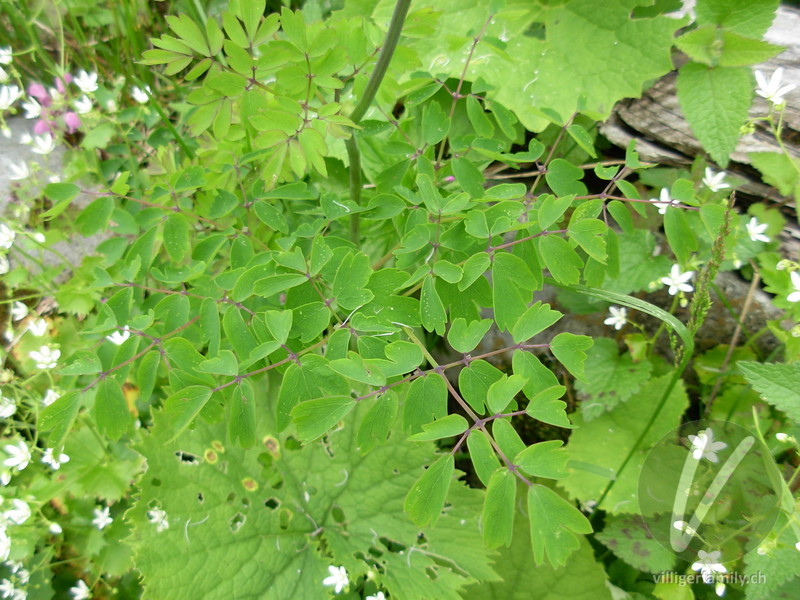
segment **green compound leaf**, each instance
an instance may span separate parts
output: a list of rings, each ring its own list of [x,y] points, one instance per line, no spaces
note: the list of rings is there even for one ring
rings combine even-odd
[[[163,409],[154,415],[155,422],[161,426],[164,431],[164,435],[167,440],[174,440],[188,427],[210,399],[212,393],[210,388],[195,385],[184,388],[173,394],[165,401]]]
[[[485,319],[478,321],[473,321],[468,324],[465,318],[456,318],[452,323],[449,331],[447,337],[449,343],[457,352],[466,353],[471,351],[478,345],[490,328],[493,322],[491,319]]]
[[[483,534],[484,540],[489,548],[496,548],[500,546],[509,546],[512,540],[514,525],[517,477],[505,468],[499,468],[492,474],[488,485],[482,514]]]
[[[325,398],[320,398],[303,402],[294,407],[291,412],[292,419],[296,426],[298,437],[303,441],[312,441],[324,435],[338,423],[355,407],[356,403],[354,399],[348,396],[336,396]]]
[[[358,431],[357,441],[362,454],[366,454],[380,444],[385,442],[393,426],[398,413],[399,399],[396,393],[391,390],[379,397],[364,417]]]
[[[542,260],[554,279],[560,282],[568,284],[578,284],[580,277],[580,270],[584,265],[582,259],[566,240],[555,235],[549,235],[538,239]]]
[[[99,431],[113,440],[118,440],[133,421],[133,417],[128,408],[125,397],[119,383],[110,377],[99,382],[95,398],[94,412],[95,420]]]
[[[256,417],[255,394],[250,379],[244,379],[236,387],[230,399],[226,402],[228,427],[228,439],[232,442],[238,441],[243,448],[253,447],[256,442]]]
[[[550,344],[550,348],[554,355],[564,366],[569,372],[579,380],[585,380],[584,369],[584,364],[587,358],[586,351],[593,346],[593,339],[587,336],[573,334],[565,332],[554,337]]]
[[[552,310],[549,304],[542,304],[540,300],[529,307],[513,327],[512,335],[515,343],[520,343],[530,339],[534,336],[557,322],[564,315],[558,311]]]
[[[485,403],[489,389],[493,384],[501,379],[504,373],[484,360],[480,359],[471,362],[469,367],[462,369],[459,375],[459,389],[463,397],[478,414],[483,414],[485,411]]]
[[[352,592],[355,582],[373,572],[374,583],[394,598],[461,600],[460,591],[468,584],[497,579],[477,525],[484,494],[455,483],[450,485],[451,508],[440,516],[435,530],[417,528],[403,512],[403,492],[412,486],[419,473],[419,465],[433,462],[438,457],[432,444],[412,444],[395,435],[362,458],[357,449],[355,423],[367,413],[360,409],[346,419],[344,428],[329,435],[328,444],[315,443],[293,450],[272,431],[260,429],[259,439],[267,437],[268,461],[258,451],[224,446],[225,425],[199,427],[171,444],[155,429],[137,448],[147,461],[148,472],[139,482],[136,504],[125,514],[133,532],[130,539],[148,596],[162,600],[193,600],[210,596],[222,598],[296,598],[322,600],[332,597],[331,588],[322,585],[330,565],[346,567]],[[159,523],[155,510],[164,511],[161,530]],[[425,536],[425,547],[420,547],[419,533]]]
[[[191,248],[190,239],[190,224],[187,218],[181,214],[173,214],[168,217],[164,223],[163,235],[164,245],[173,262],[182,262],[185,257],[189,254]]]
[[[412,486],[405,498],[404,508],[413,522],[422,528],[428,524],[435,525],[441,514],[454,472],[454,459],[452,455],[448,454],[438,458]]]
[[[528,474],[533,476],[554,479],[560,479],[568,475],[566,468],[569,457],[566,451],[560,447],[564,445],[561,440],[552,440],[534,444],[528,447],[517,455],[512,462]]]
[[[746,362],[738,362],[737,366],[747,380],[765,401],[782,411],[791,419],[796,422],[800,422],[800,381],[800,363],[781,364]]]
[[[82,404],[82,400],[78,391],[72,391],[63,395],[53,403],[46,407],[39,413],[38,426],[39,430],[45,432],[51,432],[47,438],[49,446],[57,450],[61,449],[65,439],[76,419]]]
[[[423,327],[430,332],[435,331],[440,336],[444,335],[446,326],[447,318],[444,305],[435,286],[435,281],[433,277],[426,277],[422,287],[420,302],[420,314]]]
[[[575,242],[592,258],[602,264],[606,264],[607,255],[606,244],[604,236],[608,228],[603,222],[597,219],[589,218],[576,221],[571,221],[568,228],[568,234],[571,240]]]
[[[423,431],[409,437],[409,441],[413,441],[417,442],[424,441],[431,441],[459,435],[468,429],[469,425],[465,418],[457,414],[451,414],[433,422],[423,425]]]
[[[447,387],[442,377],[436,374],[428,374],[413,381],[409,386],[404,407],[403,420],[403,430],[408,435],[422,431],[423,425],[444,417],[447,413]]]
[[[531,544],[536,565],[541,565],[546,557],[551,566],[556,567],[565,565],[571,554],[579,548],[581,539],[578,534],[587,534],[592,532],[592,527],[589,521],[575,506],[551,489],[542,485],[533,485],[528,488],[527,502],[530,525]]]
[[[718,164],[726,166],[740,136],[740,128],[744,125],[753,96],[752,74],[747,67],[720,67],[710,68],[704,65],[689,62],[679,70],[677,81],[678,96],[681,107],[693,131],[705,149]]]
[[[519,318],[526,310],[531,300],[533,291],[540,288],[541,286],[526,263],[520,258],[507,252],[500,252],[495,255],[492,269],[493,293],[495,320],[499,329],[510,331]]]
[[[490,438],[485,431],[478,429],[473,429],[470,433],[467,439],[467,443],[468,449],[473,466],[479,478],[484,485],[488,485],[491,477],[494,472],[500,465],[499,461],[491,444]]]
[[[516,374],[509,376],[503,374],[499,380],[491,384],[487,391],[486,400],[486,404],[491,414],[497,414],[503,411],[511,402],[514,398],[522,389],[526,382],[525,378],[520,375]]]

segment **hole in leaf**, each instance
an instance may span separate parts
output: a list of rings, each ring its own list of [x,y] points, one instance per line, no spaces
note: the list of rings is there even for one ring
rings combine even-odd
[[[230,505],[233,503],[236,497],[235,493],[234,492],[230,492],[227,497],[226,499],[226,503]]]
[[[197,494],[197,498],[198,502],[202,504],[204,501],[204,496],[201,492]]]
[[[377,548],[373,546],[371,546],[368,551],[370,555],[376,558],[381,558],[379,557],[383,556],[383,552],[381,551]]]
[[[180,451],[176,451],[175,455],[181,463],[185,464],[194,465],[199,465],[201,461],[198,456],[187,452]]]
[[[400,473],[398,469],[393,469],[393,474],[397,475],[401,474]]]
[[[151,484],[155,487],[160,487],[162,482],[161,481],[160,479],[154,477],[154,478],[151,479]]]
[[[396,542],[385,537],[380,537],[379,540],[384,547],[390,552],[395,553],[403,552],[406,548],[406,546],[402,544]]]
[[[335,522],[340,524],[346,522],[346,517],[344,511],[338,506],[334,506],[331,510],[331,515]]]
[[[241,527],[245,523],[246,517],[242,513],[238,512],[234,516],[229,519],[229,527],[232,533],[236,533]]]
[[[267,499],[264,503],[267,508],[271,510],[275,510],[276,509],[280,506],[280,501],[276,498],[272,497]]]
[[[266,468],[270,468],[273,462],[273,458],[268,452],[263,452],[258,455],[257,460],[260,465]]]
[[[420,546],[425,546],[427,543],[427,539],[424,533],[420,532],[417,537],[417,545]]]
[[[242,502],[241,500],[242,505],[245,510],[249,508],[250,504],[250,502],[248,498],[242,498]]]
[[[290,436],[287,439],[284,445],[287,450],[297,450],[301,448],[302,444],[295,438]]]

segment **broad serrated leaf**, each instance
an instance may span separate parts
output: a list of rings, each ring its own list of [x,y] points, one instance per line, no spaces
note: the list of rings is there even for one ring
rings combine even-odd
[[[604,530],[596,534],[596,538],[610,549],[613,553],[638,570],[654,573],[670,571],[674,566],[676,557],[674,553],[663,546],[653,536],[643,518],[638,515],[613,516],[606,520]]]
[[[552,490],[542,485],[533,485],[528,488],[527,502],[530,525],[531,544],[535,563],[540,566],[546,558],[554,568],[565,565],[570,556],[580,547],[580,534],[592,533],[592,527],[589,521],[575,506]]]
[[[800,423],[800,375],[800,363],[782,364],[746,362],[739,361],[736,366],[744,374],[746,379],[765,401],[782,411],[795,422]]]
[[[740,136],[740,130],[746,120],[753,95],[752,74],[747,67],[711,67],[691,62],[681,68],[676,82],[680,104],[688,122],[703,147],[721,167],[727,165],[730,155],[733,151]]]

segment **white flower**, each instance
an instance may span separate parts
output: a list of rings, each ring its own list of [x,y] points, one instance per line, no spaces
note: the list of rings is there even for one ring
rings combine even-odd
[[[42,155],[49,155],[55,148],[55,140],[50,134],[47,133],[33,136],[32,141],[33,145],[32,152]]]
[[[11,139],[12,133],[11,129],[7,126],[3,126],[0,130],[0,134],[6,139]]]
[[[26,179],[30,176],[30,171],[25,161],[20,161],[20,163],[16,163],[12,161],[8,161],[7,165],[11,172],[8,178],[12,181],[18,181]]]
[[[1,67],[0,68],[0,83],[6,83],[9,81],[10,77],[6,70]]]
[[[85,95],[80,98],[74,101],[73,105],[75,109],[78,114],[86,114],[92,110],[92,100],[87,96]]]
[[[12,306],[11,314],[13,321],[18,321],[23,319],[27,316],[28,312],[28,307],[24,303],[19,301],[15,301]]]
[[[53,389],[48,389],[45,394],[42,400],[42,405],[46,407],[52,404],[60,398],[60,394],[56,393]]]
[[[12,598],[12,600],[19,590],[17,590],[9,579],[3,579],[0,583],[0,594],[4,598]]]
[[[386,600],[384,593],[380,591],[376,593],[378,594],[368,596],[364,599],[367,600]]]
[[[4,528],[0,528],[0,561],[5,561],[8,557],[10,552],[11,540],[7,534]]]
[[[679,205],[678,201],[671,199],[671,197],[668,189],[662,188],[660,195],[660,202],[654,198],[649,199],[658,209],[658,213],[664,215],[669,207]]]
[[[55,174],[48,177],[48,182],[51,183],[58,183],[62,180],[58,174]]]
[[[59,454],[58,457],[54,456],[54,448],[47,448],[41,460],[41,462],[50,466],[54,470],[58,470],[63,463],[69,462],[70,458],[69,456],[63,453]]]
[[[692,564],[692,570],[700,572],[705,583],[709,584],[713,582],[714,578],[714,573],[727,573],[727,569],[722,564],[718,562],[721,555],[721,551],[713,551],[709,553],[702,550],[697,552],[700,560]]]
[[[40,117],[42,108],[38,101],[34,98],[30,98],[21,104],[25,112],[25,117],[28,119],[34,119]]]
[[[36,364],[39,369],[51,369],[57,367],[57,362],[61,355],[60,350],[52,348],[48,346],[41,346],[38,351],[30,351],[29,355],[36,363]]]
[[[8,444],[4,446],[4,451],[8,457],[3,462],[4,466],[21,471],[25,469],[31,460],[31,454],[29,449],[23,441],[19,440],[15,444]]]
[[[697,436],[689,435],[688,437],[692,444],[692,454],[694,459],[699,461],[704,457],[714,464],[718,462],[717,452],[727,447],[726,443],[718,441],[714,441],[713,436],[713,431],[710,429],[699,431]]]
[[[775,434],[775,438],[779,441],[783,443],[787,443],[790,439],[790,437],[787,433],[779,432]]]
[[[49,525],[48,529],[51,534],[56,535],[61,534],[63,531],[62,527],[57,523],[54,522]]]
[[[605,325],[613,326],[617,330],[622,329],[627,322],[627,309],[623,307],[610,306],[609,311],[611,316],[604,320]]]
[[[11,479],[11,473],[9,469],[4,469],[0,470],[0,484],[3,486],[7,486]]]
[[[70,595],[72,596],[74,600],[90,600],[91,597],[90,590],[86,584],[83,580],[78,580],[75,586],[71,587],[69,590]]]
[[[107,340],[118,346],[122,344],[129,339],[130,335],[130,331],[127,325],[123,327],[122,331],[118,330],[107,336],[106,337]]]
[[[800,272],[796,271],[792,271],[790,275],[792,286],[794,287],[794,291],[787,296],[787,300],[792,303],[796,302],[800,302]]]
[[[661,278],[662,283],[669,286],[669,290],[668,291],[670,295],[676,295],[678,291],[685,292],[692,292],[693,288],[688,282],[694,274],[694,271],[689,271],[685,273],[681,272],[679,265],[676,264],[672,266],[668,276]]]
[[[11,64],[13,55],[11,47],[2,47],[0,50],[0,64],[4,64],[6,65]]]
[[[795,548],[799,551],[800,551],[800,541],[799,541],[795,544]]]
[[[752,217],[746,225],[746,229],[750,239],[754,242],[769,242],[770,238],[764,234],[769,225],[760,223],[756,217]]]
[[[110,112],[116,112],[117,108],[117,104],[114,99],[109,99],[106,103],[106,109]]]
[[[11,523],[18,525],[22,524],[30,518],[31,514],[31,509],[27,503],[19,499],[13,499],[12,501],[13,508],[6,510],[2,513],[2,518]]]
[[[15,414],[16,410],[16,405],[13,399],[5,397],[0,394],[0,418],[6,419],[10,417]]]
[[[80,70],[77,75],[73,78],[73,82],[77,85],[80,90],[85,93],[90,93],[95,91],[99,88],[97,82],[98,76],[96,72],[88,73],[84,70]]]
[[[723,597],[725,593],[726,589],[726,586],[724,582],[720,581],[715,584],[715,592],[719,597]]]
[[[7,110],[14,104],[21,95],[21,91],[18,86],[14,85],[6,86],[8,85],[0,86],[0,110]]]
[[[45,335],[47,331],[47,322],[42,318],[38,318],[40,319],[30,321],[27,328],[35,337],[41,337]]]
[[[759,69],[755,71],[755,76],[758,84],[756,93],[776,106],[784,104],[784,96],[796,86],[792,84],[782,86],[783,68],[777,68],[768,81]]]
[[[149,95],[150,90],[149,86],[145,86],[144,90],[134,85],[131,89],[131,97],[137,102],[141,104],[146,104],[149,100]]]
[[[330,574],[322,583],[326,586],[333,586],[335,594],[339,594],[349,583],[349,580],[345,568],[342,566],[339,567],[329,566],[328,570]]]
[[[156,531],[161,532],[169,527],[169,522],[167,516],[167,514],[164,510],[157,508],[147,511],[146,516],[150,522],[156,525]]]
[[[0,275],[8,273],[8,272],[10,268],[9,262],[7,258],[4,254],[0,254]]]
[[[792,262],[784,259],[779,261],[776,265],[776,270],[784,270],[791,266]]]
[[[102,530],[113,522],[113,518],[110,517],[109,513],[110,511],[108,506],[106,506],[101,509],[99,508],[94,508],[94,518],[91,523],[96,526],[98,529]]]
[[[19,142],[20,144],[27,145],[32,144],[33,140],[31,134],[27,132],[24,132],[24,133],[20,135]]]
[[[724,182],[725,175],[724,171],[716,173],[710,168],[706,166],[705,171],[705,175],[702,182],[711,192],[717,192],[723,189],[727,189],[731,187],[730,185]]]
[[[6,249],[10,249],[14,242],[16,235],[14,231],[4,224],[0,223],[0,248]]]
[[[30,234],[31,238],[37,243],[42,244],[44,244],[46,240],[45,235],[39,232],[35,232]]]

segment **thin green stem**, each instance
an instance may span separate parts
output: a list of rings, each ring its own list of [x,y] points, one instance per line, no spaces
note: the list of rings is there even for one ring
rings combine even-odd
[[[398,0],[389,27],[386,39],[378,59],[361,98],[349,117],[353,122],[357,125],[366,112],[373,100],[385,75],[395,50],[412,0]],[[356,206],[360,206],[361,194],[361,181],[360,154],[354,133],[346,143],[346,147],[350,164],[350,197]],[[359,213],[353,213],[350,220],[350,229],[351,241],[358,246],[360,239],[360,232]]]

